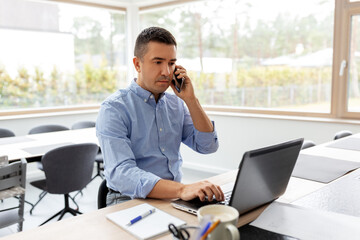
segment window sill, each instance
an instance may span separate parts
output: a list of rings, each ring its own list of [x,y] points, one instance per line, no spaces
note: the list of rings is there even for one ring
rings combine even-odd
[[[316,116],[308,116],[312,114],[307,112],[307,116],[289,115],[285,115],[285,113],[279,114],[275,114],[263,113],[245,112],[240,112],[229,109],[222,108],[216,109],[213,107],[208,106],[204,106],[204,109],[208,115],[213,116],[239,117],[246,118],[278,119],[279,120],[305,121],[310,122],[319,122],[341,124],[347,124],[360,125],[360,120],[354,119],[349,119],[326,117],[324,116],[329,116],[329,114],[323,114],[325,115],[320,117]],[[32,118],[49,117],[58,116],[73,115],[98,113],[99,106],[85,106],[83,107],[53,108],[43,109],[35,109],[4,112],[0,112],[0,121],[3,120],[21,119]]]
[[[221,116],[232,117],[253,118],[271,119],[284,120],[301,121],[312,122],[319,122],[328,123],[343,124],[347,124],[360,125],[360,120],[348,119],[335,118],[327,117],[320,117],[298,116],[292,116],[276,114],[272,114],[252,113],[245,113],[225,111],[210,111],[206,109],[205,108],[206,113],[211,116]]]
[[[84,114],[98,113],[99,107],[100,106],[87,106],[89,107],[69,108],[59,108],[39,109],[29,110],[5,112],[0,113],[0,121],[3,120],[23,119],[32,118],[50,117],[57,116],[73,115]]]

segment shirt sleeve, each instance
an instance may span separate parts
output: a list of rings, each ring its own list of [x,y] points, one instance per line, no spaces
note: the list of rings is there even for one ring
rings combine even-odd
[[[135,159],[134,154],[131,148],[131,142],[128,135],[128,129],[130,122],[130,120],[126,118],[126,112],[112,106],[108,103],[103,103],[100,109],[96,125],[97,136],[101,147],[105,165],[104,171],[108,184],[107,182],[108,187],[132,198],[145,198],[151,191],[155,185],[161,178],[151,173],[138,168]]]
[[[184,106],[184,122],[183,127],[182,142],[191,148],[195,151],[203,154],[207,154],[216,152],[219,146],[217,134],[215,127],[215,122],[211,121],[213,125],[213,132],[201,132],[199,131],[194,127],[192,119],[188,109]]]

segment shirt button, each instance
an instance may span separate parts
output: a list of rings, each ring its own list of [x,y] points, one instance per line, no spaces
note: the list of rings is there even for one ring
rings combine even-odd
[[[147,102],[147,99],[144,99],[144,102]]]
[[[153,96],[153,95],[151,95],[150,97],[152,100]]]
[[[163,153],[165,150],[164,148],[161,149]]]
[[[164,129],[160,128],[160,130],[159,128],[160,132]]]

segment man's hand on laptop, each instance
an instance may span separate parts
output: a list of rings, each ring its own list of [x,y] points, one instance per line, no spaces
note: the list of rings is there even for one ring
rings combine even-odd
[[[214,184],[208,181],[200,181],[202,182],[198,182],[190,184],[183,185],[183,186],[180,192],[180,198],[183,200],[189,200],[193,199],[197,197],[202,201],[209,200],[207,201],[212,201],[216,199],[218,201],[224,201],[224,194],[221,189],[220,186]]]

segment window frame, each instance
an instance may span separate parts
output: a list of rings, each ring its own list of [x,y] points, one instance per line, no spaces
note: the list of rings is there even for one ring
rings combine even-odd
[[[336,60],[337,62],[336,69],[338,74],[335,75],[337,81],[336,85],[338,88],[338,93],[334,97],[334,101],[337,96],[337,110],[336,108],[337,113],[336,117],[348,119],[360,119],[360,112],[350,112],[347,105],[348,99],[348,80],[350,68],[349,67],[350,58],[351,36],[351,26],[352,16],[356,15],[360,15],[360,2],[351,2],[348,0],[340,1],[342,0],[335,0],[339,2],[339,15],[341,15],[339,22],[341,23],[342,29],[339,29],[337,35],[334,34],[336,39],[338,36],[338,43],[336,46],[334,43],[334,51],[335,47],[339,48],[339,56]],[[340,67],[342,60],[346,60],[346,67],[343,76],[339,76]]]
[[[243,113],[288,116],[310,117],[331,118],[347,118],[356,120],[360,120],[360,114],[345,114],[340,110],[345,107],[346,101],[344,102],[343,98],[344,89],[348,86],[339,86],[340,84],[337,73],[339,73],[341,58],[339,53],[345,51],[342,49],[335,49],[340,47],[343,40],[339,41],[339,34],[337,34],[343,30],[343,24],[342,12],[344,4],[349,4],[348,0],[335,0],[334,16],[333,55],[332,80],[332,85],[330,107],[330,112],[328,113],[317,112],[295,111],[260,108],[251,108],[231,106],[203,105],[206,111],[224,112]],[[158,4],[139,8],[139,14],[143,11],[152,10],[158,8],[194,2],[205,1],[203,0],[178,0],[171,2]],[[341,101],[338,100],[339,96],[341,96]]]
[[[0,117],[14,116],[25,115],[38,114],[59,113],[64,112],[64,113],[84,111],[89,111],[98,110],[100,103],[96,104],[81,105],[67,106],[46,107],[38,108],[28,108],[9,110],[0,110]],[[90,2],[86,2],[75,0],[41,0],[39,1],[47,4],[58,3],[64,4],[81,6],[105,9],[122,12],[127,15],[127,7],[114,6],[98,3]],[[26,1],[32,1],[28,0]]]
[[[346,66],[343,77],[339,76],[341,60],[345,59],[349,63],[349,54],[351,26],[351,16],[360,14],[360,2],[351,2],[348,0],[335,0],[334,19],[333,56],[331,100],[330,113],[294,111],[259,108],[248,108],[229,106],[203,105],[206,111],[242,113],[288,116],[311,117],[360,120],[360,112],[347,112],[347,87],[348,67]],[[99,108],[99,104],[94,105],[80,106],[69,106],[48,108],[25,109],[10,111],[0,111],[0,116],[19,115],[39,113],[60,112],[66,112],[88,110],[95,110]],[[77,0],[51,0],[45,2],[55,2],[109,9],[119,11],[123,11],[127,16],[129,13],[128,8],[97,3],[79,1]],[[176,0],[174,1],[138,7],[137,13],[158,8],[184,4],[194,2],[203,1],[205,0]],[[128,36],[128,42],[135,42],[134,36]],[[127,19],[131,19],[130,15]],[[130,5],[125,3],[124,5]]]

